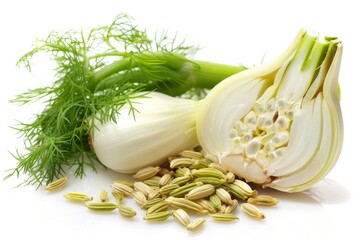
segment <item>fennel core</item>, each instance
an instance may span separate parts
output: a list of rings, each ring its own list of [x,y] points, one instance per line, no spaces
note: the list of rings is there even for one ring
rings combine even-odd
[[[145,96],[147,91],[156,91],[175,96],[198,99],[203,97],[205,89],[210,89],[225,78],[245,69],[240,66],[231,66],[195,60],[188,58],[198,49],[193,46],[188,46],[165,33],[152,39],[148,36],[147,32],[134,25],[131,17],[120,13],[110,25],[97,27],[86,31],[68,31],[64,33],[53,32],[45,39],[37,40],[34,48],[19,59],[17,64],[23,66],[31,71],[31,61],[33,56],[40,52],[48,53],[56,64],[55,73],[56,78],[49,86],[30,90],[15,97],[12,102],[22,105],[41,100],[46,104],[43,111],[35,115],[33,122],[19,122],[15,128],[24,140],[25,152],[15,151],[12,155],[17,160],[17,164],[7,177],[23,173],[28,176],[23,183],[40,185],[51,182],[55,179],[64,176],[67,168],[75,167],[75,176],[80,177],[84,176],[84,170],[86,165],[96,170],[95,163],[99,161],[91,149],[87,136],[96,128],[92,123],[95,119],[101,122],[115,121],[119,109],[125,104],[131,105],[129,113],[134,115],[137,110],[132,104],[137,98]]]

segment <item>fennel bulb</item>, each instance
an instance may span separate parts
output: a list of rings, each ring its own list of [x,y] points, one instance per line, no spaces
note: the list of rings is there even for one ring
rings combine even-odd
[[[335,164],[341,151],[343,139],[343,121],[339,101],[338,80],[342,50],[342,45],[337,38],[321,37],[301,30],[295,40],[283,54],[269,63],[241,72],[230,77],[220,83],[208,93],[199,110],[197,121],[197,133],[199,141],[207,153],[217,156],[223,167],[245,179],[265,186],[288,192],[293,192],[305,190],[323,178]]]
[[[159,165],[165,162],[169,156],[174,155],[185,149],[191,149],[199,144],[197,139],[195,126],[197,114],[196,110],[199,103],[196,101],[170,97],[164,94],[155,92],[151,92],[144,97],[138,99],[129,106],[129,104],[124,105],[120,110],[115,123],[111,122],[104,123],[96,122],[96,126],[92,138],[92,145],[97,156],[101,162],[107,167],[115,171],[123,173],[133,173],[147,166],[154,166]],[[129,114],[131,107],[137,110],[134,115]]]

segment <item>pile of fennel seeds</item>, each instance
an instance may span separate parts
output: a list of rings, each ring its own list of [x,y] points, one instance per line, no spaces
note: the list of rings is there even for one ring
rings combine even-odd
[[[265,195],[260,195],[245,182],[237,177],[231,172],[227,171],[221,167],[216,158],[191,150],[185,150],[177,156],[169,157],[169,161],[165,166],[147,167],[138,171],[133,177],[134,181],[120,180],[112,182],[112,197],[115,201],[110,200],[107,190],[101,189],[99,193],[98,201],[94,201],[94,197],[78,192],[68,192],[63,196],[68,200],[82,203],[89,209],[95,211],[113,211],[117,209],[122,217],[132,218],[137,215],[136,210],[123,204],[124,198],[132,198],[145,212],[143,219],[147,221],[166,221],[170,216],[174,218],[189,231],[197,230],[205,223],[208,214],[213,220],[227,222],[240,219],[234,213],[238,206],[244,212],[255,219],[264,220],[266,215],[259,209],[264,206],[273,206],[278,204],[278,199]],[[68,181],[68,177],[63,177],[45,187],[45,190],[56,190],[62,188]],[[197,216],[192,220],[190,216]]]

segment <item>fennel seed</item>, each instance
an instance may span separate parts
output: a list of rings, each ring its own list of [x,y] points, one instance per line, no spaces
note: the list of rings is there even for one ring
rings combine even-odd
[[[154,205],[160,202],[164,201],[164,199],[159,198],[154,198],[156,199],[149,200],[144,203],[141,207],[143,209],[147,210]]]
[[[82,193],[74,192],[69,192],[65,194],[64,197],[69,200],[77,202],[85,202],[93,200],[93,197],[90,196]]]
[[[255,206],[249,203],[242,203],[241,205],[241,209],[250,216],[261,220],[264,219],[265,219],[265,215]]]
[[[180,155],[181,157],[188,158],[193,158],[200,159],[204,157],[202,153],[190,150],[185,150],[181,152]]]
[[[238,205],[238,201],[234,199],[232,204],[227,206],[226,207],[224,211],[225,214],[229,214],[234,212],[236,209]]]
[[[147,185],[142,182],[135,182],[134,185],[134,189],[137,191],[143,192],[145,196],[149,196],[149,195],[154,189],[154,188]]]
[[[118,206],[118,204],[110,202],[88,202],[85,204],[88,209],[98,211],[111,211],[115,210]]]
[[[215,209],[220,210],[221,208],[221,201],[217,195],[215,194],[213,195],[212,195],[209,197],[210,203]]]
[[[212,214],[210,215],[214,220],[219,221],[223,221],[225,222],[230,221],[234,221],[239,219],[238,217],[232,214],[224,214],[220,213],[222,214]]]
[[[178,188],[170,192],[169,195],[175,197],[182,197],[184,196],[192,190],[202,185],[201,181],[196,183],[189,183]]]
[[[196,219],[187,225],[187,230],[191,231],[195,231],[199,229],[204,224],[206,220],[203,218],[198,218]]]
[[[122,216],[127,218],[131,218],[137,215],[136,211],[132,208],[127,206],[121,205],[119,205],[118,208],[120,215],[122,215]]]
[[[244,194],[248,197],[255,197],[257,195],[257,191],[252,189],[247,183],[239,179],[236,179],[232,184],[236,185],[239,189],[240,188],[243,193]]]
[[[190,223],[190,218],[186,211],[185,211],[182,209],[177,209],[177,210],[173,212],[173,217],[180,223],[184,226],[187,227]]]
[[[147,221],[164,221],[168,219],[173,213],[173,211],[165,211],[161,212],[158,212],[145,215],[145,217],[143,219]]]
[[[122,193],[118,192],[112,192],[113,197],[115,198],[118,204],[122,203],[123,199],[124,199],[124,195]]]
[[[114,183],[111,185],[113,190],[113,192],[119,192],[123,194],[125,196],[133,196],[134,190],[134,189],[122,183],[117,182],[119,183]]]
[[[142,169],[138,171],[137,172],[136,174],[132,176],[134,179],[142,181],[150,178],[156,175],[161,169],[161,167],[157,167],[159,166],[155,167],[147,167]]]
[[[192,178],[191,176],[187,175],[188,176],[177,177],[173,179],[170,183],[171,184],[177,184],[181,186],[184,185],[189,182]]]
[[[194,179],[194,182],[202,182],[204,184],[210,184],[214,186],[215,187],[220,187],[224,182],[225,184],[225,179],[221,179],[212,177],[199,177]]]
[[[191,171],[191,173],[193,176],[200,177],[212,177],[221,179],[225,179],[225,175],[220,171],[216,169],[212,168],[209,167],[209,168],[196,169]]]
[[[143,193],[139,191],[135,191],[133,195],[133,197],[136,203],[140,206],[144,205],[146,203],[147,199],[146,197]]]
[[[56,180],[44,187],[44,190],[51,191],[58,190],[64,187],[67,183],[69,178],[66,176],[65,176],[61,178]]]
[[[170,183],[172,179],[172,175],[170,173],[166,173],[168,174],[164,174],[161,178],[160,177],[159,184],[158,183],[159,187],[162,187],[169,184]]]
[[[170,184],[166,185],[162,187],[161,187],[159,191],[160,191],[161,195],[165,196],[170,194],[170,192],[174,190],[179,188],[180,186],[177,184]]]
[[[189,167],[193,165],[195,161],[194,159],[188,158],[177,158],[172,160],[171,160],[170,164],[170,168],[175,169],[173,168]]]
[[[191,200],[195,200],[203,198],[205,198],[211,195],[215,192],[215,188],[213,185],[209,184],[207,184],[200,186],[196,187],[189,192],[189,193],[185,195],[185,198]]]
[[[100,201],[102,202],[106,202],[108,199],[108,192],[106,190],[102,189],[100,191]]]
[[[197,213],[203,214],[207,214],[208,212],[207,210],[203,209],[204,208],[200,205],[190,200],[183,198],[168,197],[165,201],[169,202],[171,207],[177,209],[182,209]]]
[[[231,196],[225,189],[221,188],[217,188],[215,194],[217,195],[221,202],[222,202],[228,205],[232,205],[233,203]]]
[[[152,206],[147,210],[147,214],[155,213],[158,212],[162,212],[168,210],[169,206],[169,203],[165,201],[160,201],[160,202]]]
[[[278,200],[275,198],[270,196],[264,195],[259,195],[253,198],[250,198],[248,199],[248,203],[256,205],[269,206],[273,206],[278,204]]]

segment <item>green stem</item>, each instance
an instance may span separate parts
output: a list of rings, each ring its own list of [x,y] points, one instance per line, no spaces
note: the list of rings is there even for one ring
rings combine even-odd
[[[220,64],[203,61],[193,61],[198,65],[198,70],[197,68],[194,72],[195,82],[194,87],[201,88],[205,88],[210,89],[226,78],[232,75],[247,69],[243,66],[236,66]]]
[[[124,82],[144,82],[148,85],[145,90],[151,91],[155,90],[173,96],[179,96],[193,87],[203,89],[205,88],[210,89],[226,78],[247,68],[240,66],[234,66],[208,62],[204,61],[192,60],[187,59],[181,55],[157,52],[151,52],[136,56],[140,59],[144,59],[158,61],[158,65],[163,66],[172,71],[167,72],[168,76],[170,80],[158,85],[149,84],[145,74],[139,69],[137,63],[129,57],[115,62],[106,66],[95,73],[93,79],[93,83],[96,87],[95,90],[102,90],[114,86],[114,84]],[[170,81],[174,77],[180,77],[185,80],[181,84]]]

